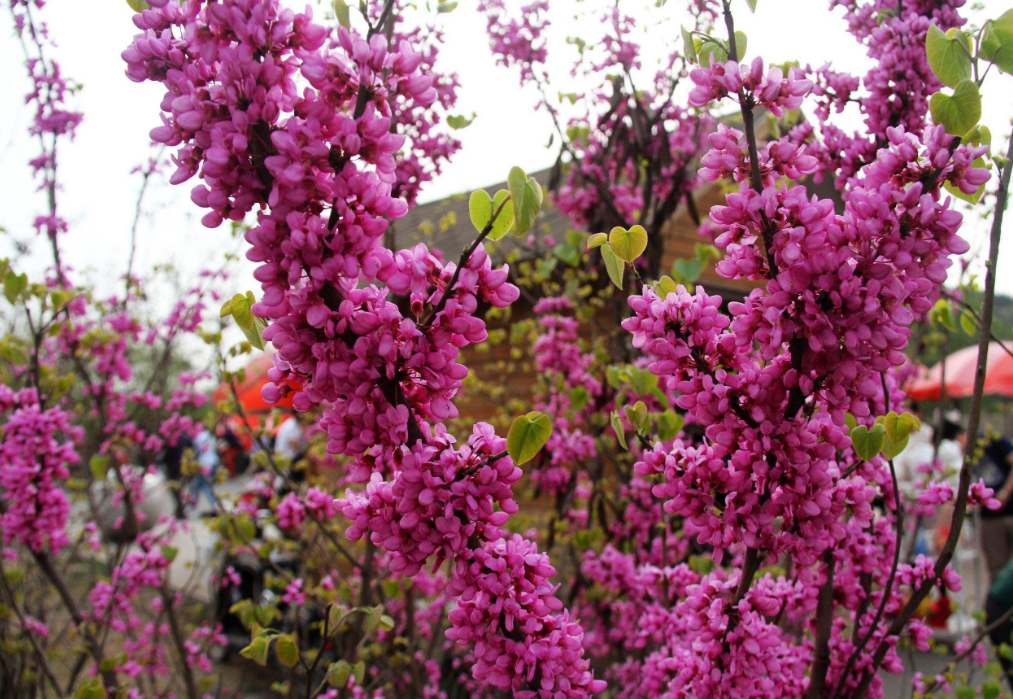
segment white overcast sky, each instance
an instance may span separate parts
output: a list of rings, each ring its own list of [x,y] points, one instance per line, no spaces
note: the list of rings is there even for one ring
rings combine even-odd
[[[108,291],[123,272],[128,253],[130,226],[139,179],[130,172],[151,153],[147,134],[158,120],[159,85],[128,82],[119,55],[135,32],[125,0],[95,2],[48,2],[44,15],[59,46],[55,54],[66,74],[85,85],[78,99],[85,118],[75,142],[61,152],[61,213],[72,225],[63,242],[66,257],[79,269],[91,269],[100,289]],[[458,132],[464,146],[441,178],[422,193],[425,201],[502,180],[513,164],[531,171],[551,165],[556,152],[545,148],[552,126],[546,114],[534,110],[535,94],[520,90],[515,72],[496,66],[488,50],[484,20],[473,8],[473,0],[462,0],[454,12],[443,17],[447,41],[439,64],[458,70],[462,85],[457,112],[479,116],[469,128]],[[860,73],[868,63],[863,51],[845,31],[840,9],[830,13],[827,0],[760,0],[757,15],[751,16],[743,0],[737,0],[737,25],[748,34],[748,57],[759,55],[772,62],[795,60],[817,66],[829,61],[842,70]],[[10,32],[10,17],[0,16],[0,191],[0,225],[19,240],[30,236],[31,222],[44,203],[31,178],[25,162],[36,153],[36,145],[24,132],[30,117],[20,97],[28,90],[20,47]],[[198,224],[201,211],[189,201],[189,185],[170,187],[163,179],[154,187],[140,232],[137,271],[170,261],[190,276],[205,266],[216,266],[224,251],[246,251],[224,228],[209,231]],[[995,74],[985,83],[985,121],[998,136],[1009,131],[1013,77]],[[678,13],[683,0],[669,0],[665,9],[651,14],[670,12],[673,21],[645,29],[644,43],[650,51],[667,52],[679,42]],[[597,27],[573,17],[573,0],[552,0],[553,45],[574,33],[592,37]],[[230,293],[256,287],[247,264],[226,290]],[[26,265],[37,270],[48,261],[46,247],[38,240]],[[1013,229],[1008,226],[999,269],[1013,265]],[[1006,3],[989,1],[982,16],[996,16],[1006,9]],[[1013,274],[999,274],[999,290],[1013,294]],[[569,53],[561,52],[552,69],[564,74],[569,68]],[[980,244],[984,227],[979,221],[967,235],[973,245]],[[623,8],[635,12],[653,0],[623,0]],[[0,238],[0,257],[9,254],[10,240]],[[523,0],[507,0],[512,8],[524,4]]]

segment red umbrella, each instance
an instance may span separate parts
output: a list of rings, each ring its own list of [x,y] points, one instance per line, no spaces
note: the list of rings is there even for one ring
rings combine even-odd
[[[271,354],[266,352],[257,356],[248,363],[245,368],[246,375],[244,381],[236,385],[236,393],[239,403],[243,410],[251,419],[258,414],[266,413],[275,408],[292,408],[292,400],[295,392],[302,389],[302,384],[292,380],[285,382],[294,390],[274,404],[269,404],[262,398],[261,391],[264,385],[270,382],[267,375],[268,370],[272,368]],[[215,391],[213,396],[216,403],[232,398],[232,391],[227,383],[223,383]]]
[[[947,397],[961,398],[972,396],[978,357],[978,346],[971,346],[948,355],[945,364],[945,384]],[[998,342],[991,342],[988,351],[984,392],[987,394],[1013,397],[1013,359]],[[924,371],[911,382],[906,389],[909,398],[916,400],[939,400],[943,378],[943,363],[941,362]]]

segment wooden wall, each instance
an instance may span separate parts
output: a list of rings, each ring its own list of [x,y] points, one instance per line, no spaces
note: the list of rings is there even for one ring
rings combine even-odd
[[[466,391],[458,402],[462,414],[476,420],[490,420],[511,398],[529,402],[536,382],[529,346],[519,347],[521,357],[517,358],[510,343],[508,331],[506,342],[481,348],[468,347],[463,353],[461,360],[480,381],[501,386],[503,390],[499,395],[488,396],[478,391]],[[707,241],[701,237],[685,206],[680,206],[665,229],[665,242],[661,266],[663,273],[668,273],[676,259],[694,257],[696,244]],[[712,266],[701,274],[700,283],[711,293],[719,293],[727,299],[741,298],[750,292],[757,283],[749,280],[727,280],[717,275]],[[719,186],[711,185],[696,192],[697,211],[706,212],[714,205],[723,202],[723,194]],[[533,318],[531,305],[522,298],[512,306],[511,322]],[[606,328],[612,323],[611,319],[601,318]]]

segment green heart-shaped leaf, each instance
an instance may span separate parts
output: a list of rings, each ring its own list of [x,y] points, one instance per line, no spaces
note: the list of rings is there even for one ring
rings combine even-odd
[[[472,224],[478,232],[482,232],[489,223],[492,217],[493,207],[493,201],[491,196],[484,190],[479,190],[472,192],[469,201],[469,213]]]
[[[329,666],[326,679],[328,684],[334,688],[343,689],[347,687],[348,681],[352,673],[352,667],[346,660],[339,660]]]
[[[299,662],[299,652],[294,638],[289,634],[278,636],[275,646],[276,653],[280,662],[287,667],[293,667]]]
[[[677,284],[671,277],[664,275],[654,286],[655,293],[662,299],[666,299],[669,293],[677,293]]]
[[[646,249],[648,241],[646,230],[642,226],[636,225],[628,230],[621,227],[614,227],[608,235],[608,242],[616,256],[621,260],[630,263],[634,262]]]
[[[949,95],[939,92],[933,95],[930,100],[930,108],[934,122],[943,125],[949,134],[962,137],[976,126],[981,116],[981,99],[978,87],[972,80],[962,80],[954,87],[953,94]]]
[[[4,295],[12,305],[20,295],[27,287],[28,282],[26,273],[16,274],[11,270],[8,270],[5,276],[3,285],[4,289]]]
[[[249,645],[240,651],[240,655],[257,663],[262,666],[266,666],[270,643],[270,639],[266,637],[259,637],[253,639]]]
[[[886,438],[886,433],[885,429],[881,423],[876,423],[871,430],[864,425],[858,425],[850,430],[850,435],[854,451],[858,457],[865,461],[869,461],[875,457],[882,449]]]
[[[514,223],[514,206],[508,190],[499,190],[493,198],[492,207],[493,214],[499,212],[494,219],[492,229],[487,237],[493,241],[501,239],[512,227]]]
[[[536,455],[544,446],[552,432],[552,422],[548,415],[534,410],[525,415],[515,418],[510,428],[507,439],[507,451],[514,463],[519,465],[528,461]]]
[[[936,24],[931,24],[926,39],[926,50],[929,63],[934,73],[945,86],[953,87],[963,80],[970,79],[972,75],[972,63],[970,55],[971,48],[967,35],[958,30],[945,34]]]
[[[993,63],[1002,71],[1008,73],[1013,73],[1013,9],[1007,11],[997,19],[989,21],[984,25],[979,51],[979,57]]]
[[[646,404],[642,401],[638,401],[632,406],[625,406],[624,412],[627,419],[638,431],[642,431],[646,427],[648,416],[648,412]]]

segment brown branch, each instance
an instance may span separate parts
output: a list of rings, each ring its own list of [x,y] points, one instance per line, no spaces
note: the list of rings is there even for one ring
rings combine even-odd
[[[164,604],[170,628],[171,636],[179,658],[179,662],[187,692],[190,699],[199,699],[200,696],[192,668],[189,662],[184,640],[177,616],[173,608],[174,601],[163,583],[159,588],[159,593]]]
[[[64,695],[59,686],[52,669],[34,634],[27,627],[25,616],[18,605],[13,592],[9,585],[3,566],[2,557],[0,557],[0,582],[10,601],[10,606],[17,617],[22,629],[23,634],[29,641],[36,655],[45,676],[58,698]]]
[[[931,683],[927,685],[921,696],[926,698],[942,684],[940,678],[947,677],[960,662],[972,654],[984,638],[987,635],[1008,621],[1013,617],[1013,606],[1004,613],[1004,614],[987,626],[983,628],[971,643],[969,647],[961,653],[956,656],[943,670],[936,674]]]
[[[32,554],[40,569],[52,583],[71,618],[87,649],[94,659],[102,677],[104,686],[109,693],[115,694],[118,690],[118,682],[115,672],[110,670],[100,670],[105,658],[102,650],[67,586],[54,567],[48,554],[32,551]]]
[[[459,279],[462,270],[468,263],[472,255],[478,247],[491,232],[496,220],[511,197],[507,197],[503,200],[490,219],[470,245],[463,251],[453,274],[438,302],[433,305],[422,324],[427,329],[438,314],[445,306],[452,294],[453,290]]]
[[[740,109],[743,121],[744,133],[746,138],[750,163],[750,185],[758,193],[762,193],[763,189],[762,177],[760,172],[758,150],[753,109],[753,97],[744,90],[740,90],[739,95]],[[768,267],[768,278],[772,279],[777,275],[779,270],[773,252],[773,228],[765,213],[761,212],[761,218],[763,225],[762,236],[764,243]],[[735,34],[734,21],[730,8],[730,0],[724,0],[723,6],[725,23],[728,35],[729,60],[738,62],[738,58]]]
[[[822,696],[830,663],[830,653],[829,644],[832,630],[834,611],[833,604],[835,559],[832,549],[828,549],[823,556],[826,573],[826,579],[819,591],[816,615],[816,627],[814,659],[810,674],[810,682],[805,697],[809,699],[818,699]]]

